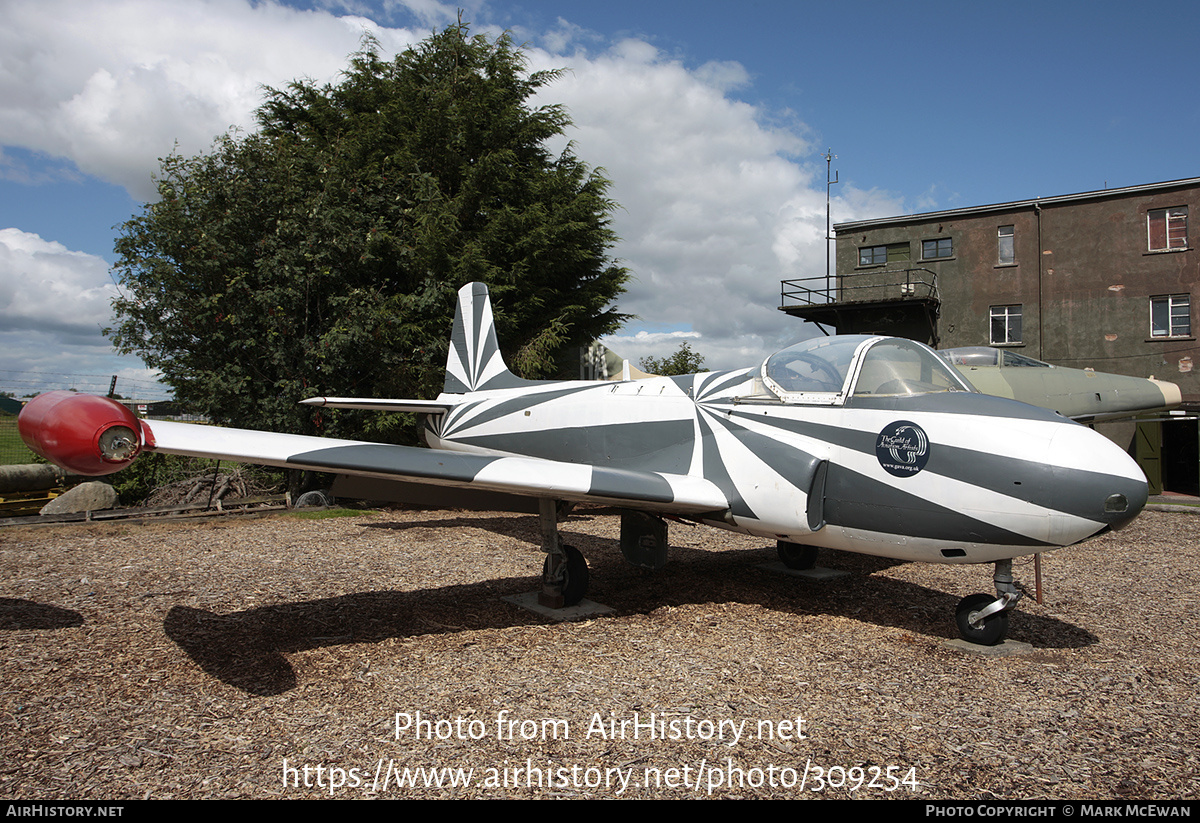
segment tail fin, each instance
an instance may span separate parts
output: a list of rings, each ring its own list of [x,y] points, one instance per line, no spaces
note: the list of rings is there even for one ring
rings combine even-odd
[[[512,388],[526,385],[531,382],[518,377],[508,370],[499,349],[487,286],[476,282],[463,286],[459,291],[446,368],[444,392],[457,394],[490,389]]]

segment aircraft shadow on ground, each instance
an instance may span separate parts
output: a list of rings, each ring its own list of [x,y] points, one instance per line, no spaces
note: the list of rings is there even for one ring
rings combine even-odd
[[[76,611],[20,598],[0,598],[0,630],[50,630],[82,626],[85,623],[82,615]]]
[[[513,577],[408,592],[378,591],[262,607],[223,615],[180,605],[171,609],[164,622],[164,632],[208,674],[247,692],[263,696],[283,693],[295,687],[296,675],[285,655],[314,648],[352,643],[372,643],[391,638],[551,623],[547,618],[498,602],[500,597],[534,591],[540,584],[540,567],[526,577]],[[953,616],[959,597],[919,585],[874,574],[901,561],[823,549],[818,564],[850,572],[833,581],[817,582],[768,572],[758,566],[776,559],[774,546],[766,542],[761,549],[712,552],[671,546],[669,565],[654,572],[625,563],[617,541],[573,531],[573,519],[559,525],[563,541],[581,549],[590,564],[591,582],[588,598],[615,609],[616,615],[645,614],[661,607],[709,603],[740,603],[798,615],[842,616],[877,626],[896,628],[927,636],[956,637]],[[1090,632],[1059,620],[1017,611],[1010,636],[1043,648],[1077,648],[1099,642]],[[421,527],[480,528],[540,545],[537,517],[509,516],[363,524],[371,528],[402,530]],[[981,590],[990,577],[980,577]]]

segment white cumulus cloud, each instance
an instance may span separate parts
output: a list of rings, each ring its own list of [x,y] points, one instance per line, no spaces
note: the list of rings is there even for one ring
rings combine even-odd
[[[0,328],[7,332],[36,330],[57,332],[78,339],[90,339],[111,320],[111,301],[118,292],[109,278],[107,262],[97,256],[69,250],[60,244],[14,228],[0,229]]]
[[[626,40],[597,55],[581,48],[569,54],[532,53],[535,68],[569,67],[569,71],[543,91],[540,102],[566,104],[576,125],[568,136],[581,159],[603,168],[612,182],[611,195],[621,206],[612,223],[622,242],[616,253],[635,276],[619,306],[652,325],[687,326],[701,335],[693,344],[714,369],[751,365],[791,340],[818,333],[778,311],[781,280],[824,274],[826,210],[823,163],[817,180],[812,163],[798,159],[814,154],[798,121],[785,128],[769,121],[768,114],[729,95],[729,90],[749,81],[738,64],[708,64],[693,71],[644,42]],[[849,219],[864,206],[880,209],[877,195],[852,191],[835,201],[835,219]],[[623,342],[640,356],[668,356],[676,346],[650,351],[625,339],[605,341],[619,352]]]
[[[570,22],[569,7],[549,32],[522,32],[520,41],[542,45],[527,52],[533,69],[567,68],[534,102],[565,104],[576,124],[567,136],[580,159],[605,169],[620,209],[612,217],[620,241],[613,252],[634,275],[620,309],[643,319],[628,331],[691,329],[694,346],[715,369],[751,364],[791,339],[813,333],[777,310],[781,280],[823,274],[825,261],[825,169],[803,123],[786,113],[765,111],[733,96],[753,81],[742,65],[724,61],[691,66],[639,39],[611,42]],[[353,2],[324,4],[345,12],[291,9],[274,3],[243,0],[111,0],[100,4],[67,0],[1,0],[6,24],[0,31],[0,142],[71,162],[78,170],[124,187],[141,200],[150,198],[158,158],[174,150],[197,154],[230,127],[250,128],[265,85],[280,87],[297,77],[333,82],[366,31],[376,37],[387,55],[427,37],[430,26],[454,21],[455,7],[431,0],[409,0],[383,9],[406,9],[417,18],[412,29],[383,27]],[[834,220],[877,215],[897,208],[888,195],[842,187],[836,190]],[[39,297],[13,296],[21,317],[32,318]],[[67,313],[51,314],[41,328],[67,322]],[[74,313],[73,329],[100,325]],[[664,357],[676,347],[644,353]]]
[[[70,0],[9,0],[3,3],[5,21],[0,37],[0,142],[69,158],[83,171],[127,188],[134,196],[145,200],[153,195],[150,178],[158,159],[174,150],[193,155],[209,147],[214,137],[232,127],[250,128],[265,85],[278,87],[303,76],[322,82],[334,80],[367,31],[379,37],[385,48],[396,50],[416,41],[420,35],[401,29],[383,29],[365,17],[294,10],[271,2],[251,3],[241,0],[123,0],[85,4]]]
[[[100,330],[112,323],[111,301],[118,291],[110,279],[106,262],[100,257],[67,249],[63,245],[17,229],[9,228],[0,230],[0,389],[22,395],[49,389],[72,388],[98,393],[107,392],[109,375],[119,374],[118,392],[153,398],[165,397],[168,392],[156,383],[157,373],[144,369],[135,358],[118,357]]]

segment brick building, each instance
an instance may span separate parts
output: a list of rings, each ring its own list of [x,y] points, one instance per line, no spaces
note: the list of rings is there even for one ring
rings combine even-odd
[[[1200,411],[1200,368],[1192,370],[1197,354],[1195,309],[1200,272],[1200,177],[1181,180],[921,214],[836,224],[836,275],[784,282],[781,308],[790,314],[836,328],[838,333],[886,333],[917,339],[940,348],[980,345],[1014,348],[1032,357],[1058,365],[1168,380],[1181,386],[1185,411]],[[1159,436],[1164,460],[1179,452],[1187,452],[1181,471],[1196,475],[1196,424],[1146,427],[1145,437]]]

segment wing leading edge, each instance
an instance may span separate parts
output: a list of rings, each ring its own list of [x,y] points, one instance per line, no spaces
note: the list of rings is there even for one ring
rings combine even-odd
[[[680,514],[723,513],[729,508],[729,501],[716,485],[702,478],[683,475],[611,468],[528,457],[490,456],[413,447],[159,421],[143,422],[147,449],[167,453],[301,469],[376,477],[575,501],[613,504],[633,508]]]
[[[432,414],[443,413],[453,408],[457,404],[435,400],[391,399],[376,399],[333,397],[314,397],[299,401],[301,404],[318,407],[359,410],[425,413]]]

